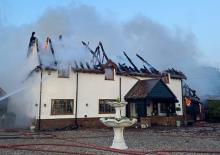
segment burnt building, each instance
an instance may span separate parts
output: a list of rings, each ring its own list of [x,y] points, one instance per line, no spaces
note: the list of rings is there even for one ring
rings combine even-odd
[[[52,47],[52,41],[47,42],[47,48],[53,49],[50,54],[52,53],[51,57],[52,63],[45,65],[41,59],[36,67],[30,73],[27,80],[33,76],[34,76],[40,79],[39,85],[34,86],[31,93],[38,98],[36,107],[39,107],[39,113],[36,114],[36,119],[38,123],[38,128],[42,129],[55,128],[62,128],[71,125],[82,127],[99,127],[103,126],[98,119],[101,117],[110,117],[114,116],[114,111],[108,104],[109,101],[113,101],[118,98],[122,101],[127,101],[128,103],[126,108],[122,109],[122,116],[136,117],[143,124],[142,118],[150,118],[154,122],[151,124],[168,125],[175,125],[175,120],[178,118],[183,116],[182,89],[182,80],[186,79],[186,76],[181,72],[174,69],[169,69],[165,71],[161,72],[148,63],[144,58],[137,54],[137,59],[143,63],[143,67],[137,67],[131,58],[124,52],[124,56],[128,61],[129,65],[125,63],[119,63],[115,60],[110,59],[105,51],[101,42],[100,42],[95,50],[92,50],[84,41],[82,47],[86,48],[92,55],[92,60],[78,61],[76,60],[69,64],[64,68],[60,68],[60,63],[56,59],[56,49]],[[41,51],[33,43],[32,53],[40,53]],[[35,104],[32,100],[30,103]],[[180,109],[177,112],[176,108]]]

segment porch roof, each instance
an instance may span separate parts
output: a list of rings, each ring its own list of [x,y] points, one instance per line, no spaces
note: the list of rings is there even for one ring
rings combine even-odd
[[[177,99],[175,95],[174,94],[164,82],[160,79],[152,79],[148,80],[139,80],[130,90],[125,96],[125,100],[129,101],[130,100],[136,100],[149,99],[160,100],[164,100],[173,102],[177,102]]]

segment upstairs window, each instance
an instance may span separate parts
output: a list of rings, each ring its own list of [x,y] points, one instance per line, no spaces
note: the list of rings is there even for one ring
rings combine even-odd
[[[112,68],[105,68],[105,80],[114,80],[114,69]]]
[[[74,100],[72,99],[52,99],[51,102],[51,115],[64,115],[71,114],[69,115],[73,114],[73,104]]]
[[[162,73],[162,81],[167,84],[169,83],[169,78],[168,74],[164,73],[163,75]]]
[[[59,69],[58,72],[58,77],[61,78],[69,78],[69,69]]]
[[[110,106],[108,103],[109,102],[117,101],[114,99],[100,99],[99,102],[99,114],[114,114],[115,112],[115,108]]]

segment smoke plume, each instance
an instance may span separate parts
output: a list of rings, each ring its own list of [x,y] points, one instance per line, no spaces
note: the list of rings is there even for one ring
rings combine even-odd
[[[80,60],[82,61],[89,58],[90,53],[84,50],[81,41],[89,42],[90,47],[95,48],[99,41],[101,40],[108,56],[114,60],[122,61],[126,61],[121,51],[126,51],[136,64],[140,67],[141,63],[140,60],[135,57],[136,52],[140,54],[154,66],[160,70],[164,70],[168,68],[174,68],[183,72],[187,75],[189,84],[201,95],[216,95],[220,93],[220,79],[219,81],[220,74],[218,70],[212,67],[206,66],[201,66],[198,62],[201,55],[201,51],[196,43],[196,37],[193,33],[182,30],[178,28],[174,29],[170,29],[157,22],[152,20],[147,17],[139,15],[126,22],[121,22],[115,19],[107,19],[98,12],[92,7],[84,5],[72,5],[72,6],[53,9],[49,9],[34,23],[17,27],[11,26],[4,26],[0,19],[0,43],[1,41],[0,52],[1,56],[0,59],[0,87],[4,88],[7,92],[10,92],[21,87],[25,83],[21,83],[25,78],[31,69],[27,67],[27,60],[26,56],[29,39],[32,31],[35,31],[42,47],[48,35],[52,39],[54,46],[56,58],[63,62],[71,62],[74,60]],[[63,37],[62,43],[58,42],[58,37],[61,33]],[[59,47],[63,44],[64,46],[63,50]],[[15,103],[16,99],[11,101]]]

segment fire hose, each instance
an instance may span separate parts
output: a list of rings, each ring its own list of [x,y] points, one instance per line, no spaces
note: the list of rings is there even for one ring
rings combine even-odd
[[[194,150],[156,150],[150,151],[134,150],[128,149],[130,150],[120,150],[112,148],[94,145],[95,144],[88,144],[81,142],[77,142],[77,143],[77,144],[36,144],[29,144],[11,145],[0,145],[0,148],[5,149],[23,150],[32,151],[36,151],[53,152],[71,154],[81,154],[79,153],[70,152],[64,151],[48,150],[40,149],[24,148],[20,148],[20,147],[29,146],[54,146],[78,147],[86,148],[91,149],[106,151],[124,154],[141,155],[148,154],[175,153],[187,153],[214,154],[220,154],[220,151],[212,151]],[[58,140],[60,140],[73,143],[77,141],[74,140],[62,138],[57,137],[56,135],[46,133],[40,134],[45,136],[47,137],[40,137],[43,138],[50,138]],[[26,132],[21,132],[14,135],[21,136],[26,136],[26,138],[34,138],[31,136],[35,135],[39,135],[38,133]],[[212,136],[210,136],[210,138],[215,138]],[[25,137],[20,137],[23,138]]]
[[[80,155],[83,153],[79,153],[67,151],[47,150],[43,149],[39,149],[35,148],[36,149],[30,148],[21,148],[19,147],[32,146],[57,146],[74,147],[78,147],[94,149],[98,150],[107,151],[124,154],[140,155],[151,154],[171,153],[190,153],[207,154],[220,154],[220,151],[208,151],[190,150],[164,150],[146,151],[134,151],[130,150],[124,151],[126,150],[121,150],[105,147],[100,147],[100,146],[85,144],[87,145],[73,144],[40,144],[34,143],[36,144],[27,144],[9,145],[0,145],[0,148],[5,149],[21,150],[34,151],[52,152],[57,153],[74,154]],[[94,155],[92,154],[84,153],[82,154],[89,155]]]

